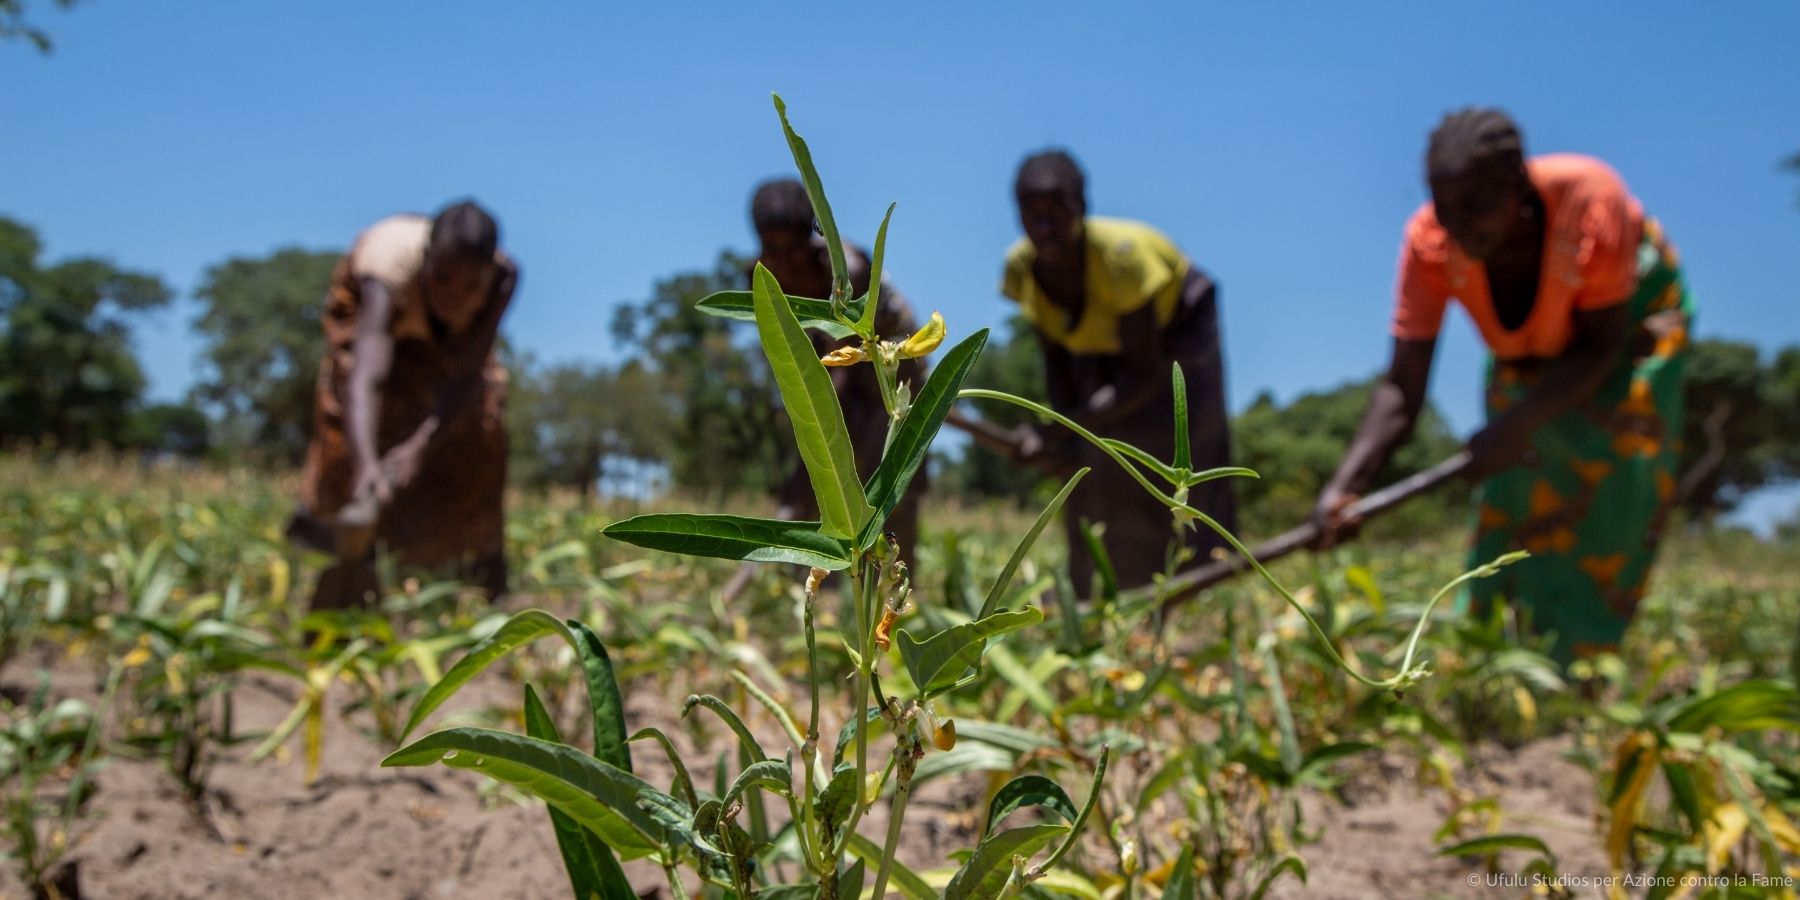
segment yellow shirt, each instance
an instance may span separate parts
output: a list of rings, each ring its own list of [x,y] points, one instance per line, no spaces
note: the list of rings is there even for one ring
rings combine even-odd
[[[1158,327],[1166,327],[1172,319],[1191,262],[1164,234],[1141,222],[1088,216],[1083,223],[1087,249],[1086,296],[1080,322],[1070,322],[1070,314],[1051,301],[1031,274],[1036,252],[1029,240],[1022,238],[1008,250],[1001,292],[1019,304],[1021,313],[1043,336],[1076,354],[1113,355],[1121,353],[1118,321],[1152,302]]]

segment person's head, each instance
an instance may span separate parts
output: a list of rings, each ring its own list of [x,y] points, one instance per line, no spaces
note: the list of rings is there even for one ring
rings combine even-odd
[[[779,279],[797,271],[817,256],[814,244],[815,218],[810,199],[802,183],[792,177],[767,180],[759,185],[753,195],[751,206],[752,223],[757,233],[760,245],[758,257]]]
[[[428,241],[423,272],[427,303],[432,314],[456,330],[467,327],[487,300],[498,271],[496,256],[498,245],[498,227],[494,219],[476,203],[465,200],[448,205],[434,217]]]
[[[1052,264],[1067,262],[1078,251],[1082,233],[1082,221],[1086,213],[1085,176],[1073,157],[1063,150],[1046,150],[1025,158],[1018,171],[1014,187],[1022,227],[1041,259]]]
[[[1438,221],[1465,252],[1475,259],[1486,259],[1534,208],[1529,203],[1533,190],[1526,168],[1522,137],[1514,121],[1498,109],[1470,107],[1448,114],[1432,133],[1426,159],[1426,172]]]

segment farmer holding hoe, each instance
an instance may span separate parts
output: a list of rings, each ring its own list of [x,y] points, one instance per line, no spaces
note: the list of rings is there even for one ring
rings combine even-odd
[[[1054,149],[1025,159],[1013,185],[1024,236],[1008,250],[1001,289],[1035,330],[1043,356],[1050,406],[1100,436],[1124,440],[1165,461],[1174,455],[1172,364],[1180,364],[1190,408],[1189,435],[1195,469],[1229,466],[1230,445],[1217,314],[1217,286],[1164,235],[1144,223],[1088,215],[1084,173],[1068,153]],[[1170,511],[1100,450],[1067,430],[1041,431],[1029,425],[1018,428],[1021,461],[1053,460],[1062,469],[1093,468],[1068,499],[1064,509],[1071,581],[1078,592],[1087,593],[1097,566],[1083,534],[1084,522],[1104,526],[1099,536],[1121,590],[1146,585],[1167,568],[1172,541],[1180,540],[1178,566],[1204,560],[1224,542],[1208,528],[1173,530]],[[1221,477],[1192,487],[1188,502],[1230,529],[1235,527],[1235,501],[1229,480]]]
[[[503,502],[508,446],[502,421],[507,377],[494,352],[500,322],[514,294],[519,268],[498,246],[498,226],[490,214],[471,201],[448,205],[434,217],[396,214],[364,230],[334,269],[323,319],[327,347],[316,386],[314,435],[305,461],[299,510],[288,530],[295,539],[336,555],[337,562],[320,575],[313,608],[339,608],[367,602],[379,592],[374,565],[375,543],[382,543],[403,563],[423,566],[456,565],[493,597],[506,590],[507,569],[503,551]]]
[[[1349,450],[1318,500],[1314,516],[1327,547],[1357,524],[1345,511],[1412,429],[1422,408],[1440,326],[1452,298],[1466,310],[1491,353],[1486,394],[1487,424],[1466,444],[1464,475],[1481,483],[1471,567],[1520,548],[1532,556],[1475,583],[1463,602],[1481,608],[1502,597],[1525,611],[1534,630],[1555,634],[1554,656],[1564,662],[1617,646],[1644,592],[1675,488],[1683,410],[1681,385],[1694,309],[1672,248],[1614,170],[1592,157],[1564,154],[1526,158],[1519,128],[1500,110],[1472,108],[1449,114],[1431,135],[1425,166],[1431,197],[1409,220],[1401,246],[1391,361]]]

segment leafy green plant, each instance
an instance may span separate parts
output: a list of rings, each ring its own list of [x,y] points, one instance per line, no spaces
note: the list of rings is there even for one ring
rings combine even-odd
[[[21,705],[8,702],[0,712],[0,782],[0,805],[4,810],[3,828],[22,882],[41,900],[63,900],[78,894],[74,867],[63,865],[81,810],[92,793],[100,719],[88,705],[73,699],[51,700],[49,675],[40,672],[38,686]],[[111,703],[118,681],[116,668],[101,699],[102,710]]]
[[[979,331],[950,350],[915,397],[895,376],[901,359],[928,355],[946,336],[941,316],[904,341],[874,333],[888,220],[876,235],[869,297],[853,298],[838,232],[805,143],[790,127],[778,97],[783,127],[831,250],[835,286],[827,301],[788,297],[767,269],[757,267],[753,291],[709,297],[708,310],[754,319],[822,513],[818,522],[793,522],[726,515],[649,514],[614,523],[603,532],[616,540],[685,555],[808,566],[802,621],[807,648],[810,707],[804,730],[763,688],[740,676],[741,687],[778,721],[790,744],[779,759],[768,754],[735,709],[715,695],[691,695],[682,714],[704,709],[722,720],[738,739],[743,767],[715,796],[699,794],[671,742],[661,739],[678,777],[666,793],[631,775],[617,690],[605,650],[584,625],[533,611],[522,613],[453,667],[415,708],[412,725],[490,662],[538,636],[560,633],[582,658],[594,713],[595,751],[591,757],[554,740],[555,729],[534,694],[527,697],[527,737],[467,728],[437,732],[394,753],[385,764],[470,766],[544,798],[556,812],[555,827],[578,895],[617,885],[614,857],[654,856],[669,873],[672,892],[686,894],[676,866],[691,865],[704,880],[747,897],[760,888],[856,896],[868,869],[874,868],[873,896],[883,896],[890,881],[910,896],[925,890],[923,881],[894,859],[915,777],[929,746],[948,751],[956,742],[955,722],[937,718],[932,701],[972,681],[990,642],[1042,620],[1036,607],[1002,608],[998,604],[1036,534],[1021,543],[973,619],[921,636],[896,624],[913,609],[911,575],[883,525],[918,470],[987,337]],[[1067,812],[1066,821],[1009,828],[988,833],[945,887],[946,897],[1014,896],[1044,876],[1071,847],[1098,797],[1108,757],[1101,751],[1087,801],[1079,811],[1059,787],[1014,790],[1012,803],[990,821],[1026,804]],[[861,344],[831,362],[873,364],[891,420],[885,455],[866,485],[857,477],[838,399],[801,321],[859,336]],[[829,753],[820,741],[822,689],[838,679],[819,665],[815,616],[823,582],[830,572],[848,572],[843,649],[851,667],[852,712]],[[790,887],[760,884],[767,822],[757,811],[759,793],[782,800],[808,879]],[[878,844],[857,831],[863,815],[887,794],[886,837]],[[892,742],[885,765],[871,764],[876,728]],[[880,678],[891,648],[903,662],[885,691]],[[1048,848],[1048,857],[1034,866],[1030,857]]]
[[[207,777],[220,749],[250,739],[234,728],[230,691],[234,678],[246,670],[261,670],[303,679],[299,670],[279,658],[277,640],[240,622],[244,609],[243,595],[234,582],[221,594],[207,593],[175,606],[165,581],[151,581],[165,586],[137,596],[130,610],[101,617],[95,622],[114,646],[127,648],[120,660],[129,703],[126,741],[154,753],[164,764],[199,817],[207,822]]]

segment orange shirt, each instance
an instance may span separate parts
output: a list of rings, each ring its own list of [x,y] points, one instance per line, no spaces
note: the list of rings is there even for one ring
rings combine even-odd
[[[1467,311],[1490,350],[1500,359],[1559,356],[1572,338],[1574,313],[1603,308],[1629,300],[1636,287],[1638,250],[1644,222],[1643,211],[1616,172],[1600,160],[1572,153],[1537,157],[1526,162],[1529,176],[1545,202],[1547,223],[1538,292],[1527,320],[1516,330],[1507,330],[1497,317],[1483,265],[1464,254],[1438,222],[1431,202],[1423,204],[1407,225],[1400,254],[1396,308],[1391,332],[1398,339],[1426,340],[1437,337],[1449,301],[1454,298]]]

